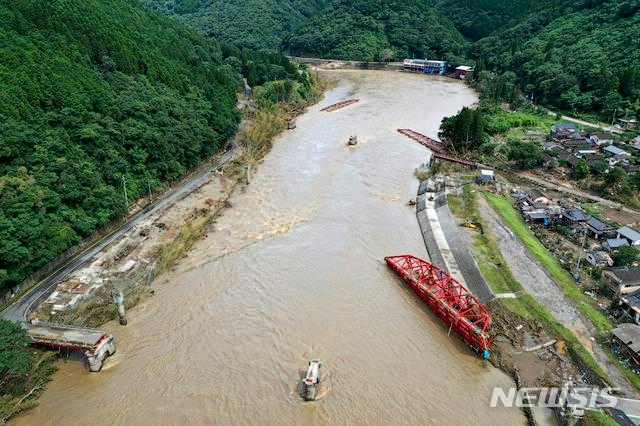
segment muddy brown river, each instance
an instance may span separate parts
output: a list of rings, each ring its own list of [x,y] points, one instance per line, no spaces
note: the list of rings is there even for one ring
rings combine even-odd
[[[215,230],[202,240],[174,272],[155,283],[156,295],[129,313],[129,326],[106,325],[115,334],[118,351],[99,374],[88,374],[80,361],[62,362],[38,407],[15,420],[14,424],[244,424],[267,425],[294,424],[431,424],[518,425],[526,423],[519,409],[488,408],[493,387],[513,385],[508,376],[484,363],[439,321],[384,264],[383,256],[406,253],[427,257],[413,209],[406,202],[415,195],[418,183],[412,171],[430,155],[426,149],[395,131],[404,126],[435,137],[441,119],[476,101],[475,93],[460,82],[445,78],[381,71],[333,71],[326,74],[338,80],[338,86],[297,121],[297,129],[284,133],[254,174],[250,186],[231,197],[232,206],[215,224]],[[320,399],[303,403],[296,390],[301,374],[312,357],[324,361]],[[319,108],[350,97],[361,98],[359,103],[334,112],[320,112]],[[344,146],[353,132],[361,139],[356,148]]]

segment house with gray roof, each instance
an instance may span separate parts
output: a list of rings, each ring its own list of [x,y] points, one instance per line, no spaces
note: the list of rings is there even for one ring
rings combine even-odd
[[[576,166],[581,160],[582,159],[573,154],[570,154],[563,158],[566,162],[568,166],[572,168]]]
[[[590,264],[595,267],[609,267],[613,266],[613,261],[611,257],[607,253],[603,251],[590,251],[586,257],[586,261]]]
[[[571,123],[558,123],[551,126],[551,134],[552,138],[559,140],[560,139],[583,139],[583,135],[579,128],[575,124]]]
[[[629,294],[639,289],[640,289],[640,268],[624,266],[622,267],[616,267],[603,269],[602,274],[602,279],[613,293],[620,297],[625,294]]]
[[[617,147],[612,145],[609,145],[604,148],[603,147],[603,151],[611,154],[615,156],[618,155],[623,155],[630,156],[630,154],[620,148]]]
[[[624,323],[612,330],[612,334],[615,338],[620,346],[624,349],[624,352],[634,360],[636,364],[640,364],[640,325],[629,323]]]
[[[617,230],[617,238],[624,238],[628,240],[630,246],[640,246],[640,233],[634,229],[628,226],[623,226]]]
[[[564,211],[562,215],[562,222],[569,226],[573,226],[587,222],[589,217],[583,210],[579,209],[569,209]]]
[[[603,222],[596,218],[592,216],[588,216],[588,219],[586,223],[588,231],[597,239],[612,233],[614,232],[614,228],[608,224]]]
[[[608,239],[603,243],[603,247],[607,250],[612,251],[617,249],[621,247],[628,247],[629,245],[628,240],[624,238],[616,238],[612,239]]]

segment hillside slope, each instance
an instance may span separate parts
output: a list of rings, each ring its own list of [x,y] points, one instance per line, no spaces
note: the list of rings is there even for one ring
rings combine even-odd
[[[254,49],[278,49],[284,36],[312,15],[325,7],[328,0],[175,0],[141,0],[144,4],[162,13],[173,17],[189,25],[202,33],[216,38],[222,42],[229,42],[237,45]]]
[[[290,35],[285,38],[282,47],[294,54],[369,61],[399,60],[408,57],[420,57],[441,58],[446,56],[461,55],[465,48],[465,40],[452,23],[422,1],[410,0],[402,0],[374,2],[365,0],[334,0],[326,9],[307,20]]]
[[[475,47],[475,55],[485,61],[490,69],[514,71],[518,75],[523,92],[542,103],[568,111],[594,112],[607,121],[626,115],[632,118],[640,115],[640,16],[640,1],[613,1],[608,2],[589,2],[547,22],[544,14],[532,16],[512,27],[478,41]]]
[[[238,118],[235,108],[235,89],[240,77],[229,65],[221,66],[221,50],[215,40],[208,40],[168,19],[149,13],[133,2],[122,0],[23,0],[2,2],[0,10],[0,121],[0,289],[8,288],[93,231],[126,211],[122,188],[125,181],[130,201],[164,181],[174,180],[209,154],[217,150],[236,129]]]
[[[529,18],[535,16],[538,20],[543,14],[547,19],[552,19],[563,14],[569,6],[577,2],[573,0],[476,0],[470,1],[448,0],[428,0],[429,4],[433,6],[441,13],[451,19],[462,34],[472,40],[477,40],[500,32]]]

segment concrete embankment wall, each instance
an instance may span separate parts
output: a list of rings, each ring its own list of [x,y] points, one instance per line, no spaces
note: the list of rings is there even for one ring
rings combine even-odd
[[[418,189],[416,208],[416,215],[430,260],[430,262],[451,273],[445,261],[434,235],[430,220],[427,213],[426,196],[433,196],[436,214],[441,228],[444,233],[451,252],[469,290],[484,303],[493,299],[493,293],[480,271],[476,263],[462,239],[454,219],[448,207],[445,191],[441,188],[435,192],[428,192],[429,181],[422,181]]]
[[[438,245],[435,239],[426,210],[426,202],[428,181],[422,181],[418,189],[416,204],[416,214],[418,222],[426,248],[430,258],[430,262],[449,272]]]

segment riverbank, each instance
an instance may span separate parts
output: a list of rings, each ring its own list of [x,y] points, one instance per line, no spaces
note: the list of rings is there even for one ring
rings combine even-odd
[[[313,76],[304,98],[294,97],[288,101],[275,104],[257,101],[242,102],[244,119],[236,136],[228,145],[237,148],[239,152],[233,159],[201,181],[194,190],[161,212],[136,225],[60,283],[49,297],[28,317],[32,320],[97,327],[117,318],[117,310],[112,298],[113,292],[122,292],[125,298],[125,309],[129,310],[157,292],[158,288],[151,283],[170,269],[208,232],[218,216],[231,206],[228,200],[233,193],[248,184],[248,170],[253,169],[269,150],[271,141],[287,127],[285,119],[290,120],[304,113],[305,109],[320,100],[329,83],[318,76]],[[44,388],[45,379],[39,381],[37,389],[29,391],[28,395],[17,395],[7,400],[7,408],[0,407],[0,413],[8,413],[9,418],[37,404],[37,398]],[[55,357],[45,357],[37,365],[39,371],[43,370],[42,362],[52,365]],[[46,368],[47,376],[53,372],[53,368]],[[254,129],[270,129],[259,133]]]
[[[229,199],[234,192],[250,182],[249,174],[269,151],[273,140],[287,128],[287,122],[304,113],[307,107],[316,103],[329,86],[328,82],[318,76],[310,76],[311,80],[305,98],[293,97],[287,101],[275,103],[262,99],[258,93],[255,100],[241,102],[243,120],[235,137],[227,146],[238,147],[236,155],[207,178],[193,191],[165,210],[138,225],[91,260],[89,264],[59,284],[52,297],[43,302],[30,316],[31,320],[96,327],[118,316],[112,299],[113,292],[122,292],[125,297],[125,306],[128,310],[156,292],[150,287],[152,282],[175,265],[211,227],[217,217],[230,207]],[[84,289],[91,286],[80,302],[76,302],[84,284]]]
[[[105,327],[118,338],[118,353],[106,363],[104,374],[90,376],[80,371],[77,362],[63,365],[41,400],[41,405],[15,423],[60,422],[85,422],[108,413],[115,422],[187,421],[192,422],[279,423],[313,422],[388,423],[410,412],[415,419],[467,424],[479,415],[496,424],[523,424],[520,410],[489,409],[487,397],[493,387],[510,387],[510,379],[497,369],[487,368],[444,329],[381,262],[385,255],[404,252],[423,253],[413,209],[405,204],[415,193],[415,181],[406,164],[428,155],[422,146],[407,141],[394,130],[420,121],[423,133],[434,132],[441,117],[475,101],[475,94],[456,81],[390,72],[335,71],[328,74],[340,83],[322,102],[297,120],[297,129],[284,132],[250,178],[229,200],[232,207],[214,221],[212,228],[171,271],[155,282],[156,295],[129,312],[129,326],[122,328],[111,322]],[[312,357],[323,360],[323,386],[318,403],[302,404],[295,391],[299,372]],[[355,96],[361,102],[334,112],[322,112],[319,108]],[[438,102],[431,108],[419,108],[426,93]],[[355,132],[360,140],[355,148],[345,147],[346,140]],[[381,401],[394,401],[373,412],[370,407]],[[251,404],[247,404],[247,383],[251,383]],[[461,398],[469,410],[455,410]],[[430,400],[430,404],[415,404],[415,400]],[[116,389],[128,389],[121,398]],[[256,363],[272,367],[255,369]]]
[[[549,276],[550,272],[537,262],[521,242],[520,231],[516,230],[517,239],[512,232],[514,224],[504,220],[504,215],[511,209],[511,205],[503,205],[500,197],[486,192],[468,181],[456,195],[449,195],[451,208],[460,221],[469,220],[482,226],[482,234],[472,230],[462,231],[483,273],[495,293],[515,294],[516,298],[502,298],[494,300],[489,306],[493,314],[495,338],[493,364],[510,372],[518,370],[525,386],[535,387],[539,386],[560,387],[568,383],[575,385],[588,384],[600,387],[611,386],[631,396],[638,394],[632,377],[623,375],[610,360],[607,355],[608,349],[594,338],[594,328],[590,321],[579,311]],[[505,259],[503,253],[510,254]]]

